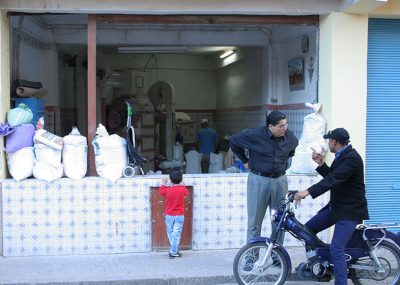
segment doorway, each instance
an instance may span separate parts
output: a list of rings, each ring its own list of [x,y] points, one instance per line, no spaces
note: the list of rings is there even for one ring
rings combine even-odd
[[[165,197],[158,194],[159,190],[159,187],[151,187],[150,191],[151,209],[152,233],[152,251],[168,251],[170,246],[166,231],[165,222]],[[192,248],[192,234],[193,212],[193,186],[186,186],[190,194],[185,198],[185,214],[184,212],[185,219],[179,248],[183,250],[188,250]]]

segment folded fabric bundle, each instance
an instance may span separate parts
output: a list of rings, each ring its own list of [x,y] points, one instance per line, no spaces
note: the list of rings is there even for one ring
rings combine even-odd
[[[15,127],[14,126],[10,126],[8,123],[2,124],[4,123],[0,123],[0,136],[6,136],[11,133],[15,130]]]
[[[30,97],[43,98],[47,96],[48,91],[42,88],[38,89],[27,87],[19,86],[21,87],[17,87],[15,91],[18,96],[25,97]]]
[[[43,87],[41,82],[35,82],[24,80],[14,80],[13,83],[14,89],[18,87],[27,87],[37,89],[41,89]]]

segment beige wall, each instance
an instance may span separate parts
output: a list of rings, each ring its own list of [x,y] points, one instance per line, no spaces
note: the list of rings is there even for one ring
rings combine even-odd
[[[349,131],[351,138],[351,143],[365,160],[366,128],[366,109],[367,87],[367,50],[368,28],[368,15],[356,15],[341,13],[333,13],[329,15],[321,17],[320,26],[320,36],[319,57],[320,61],[319,84],[319,102],[322,103],[322,115],[327,121],[327,125],[328,129],[343,127]]]
[[[370,17],[390,18],[400,18],[400,0],[389,0],[388,3],[375,10],[370,13]]]
[[[37,12],[84,13],[143,14],[232,14],[279,15],[295,15],[328,13],[339,9],[339,1],[293,0],[278,1],[274,0],[229,0],[231,1],[219,0],[208,1],[200,0],[171,0],[167,1],[163,0],[139,1],[125,0],[102,1],[94,0],[35,0],[0,0],[0,9],[8,9],[14,11]]]

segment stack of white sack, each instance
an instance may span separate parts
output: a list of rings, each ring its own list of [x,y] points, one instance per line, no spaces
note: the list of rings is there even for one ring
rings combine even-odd
[[[175,143],[177,144],[173,146],[172,153],[173,160],[165,161],[164,161],[159,164],[159,168],[164,169],[182,168],[185,166],[184,157],[183,147],[178,143]]]
[[[21,103],[18,107],[11,109],[7,112],[7,122],[11,127],[15,127],[11,132],[7,134],[5,138],[6,142],[5,150],[7,157],[7,163],[10,174],[16,181],[19,181],[32,176],[34,163],[33,140],[35,129],[33,125],[29,123],[33,119],[33,114],[27,105]]]
[[[127,147],[125,139],[115,134],[109,135],[107,131],[103,125],[99,124],[96,132],[97,136],[93,139],[92,144],[94,149],[96,169],[97,174],[101,177],[109,180],[114,183],[123,176],[123,171],[128,162],[127,155]]]
[[[33,170],[33,176],[38,179],[43,180],[50,182],[61,178],[63,174],[63,166],[61,162],[61,156],[63,145],[63,140],[62,138],[43,129],[39,129],[35,131],[35,135],[33,139],[35,144],[34,143],[35,157],[36,155],[35,164]]]
[[[62,152],[62,159],[64,167],[64,174],[69,178],[75,179],[79,179],[83,178],[86,174],[87,170],[87,155],[88,153],[87,138],[81,135],[77,127],[73,127],[69,135],[63,137],[64,146]]]

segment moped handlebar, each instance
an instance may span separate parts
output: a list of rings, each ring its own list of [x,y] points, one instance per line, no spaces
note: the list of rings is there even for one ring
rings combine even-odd
[[[295,202],[294,201],[295,194],[299,192],[296,190],[294,191],[288,191],[287,198],[288,196],[288,201],[291,203]]]

